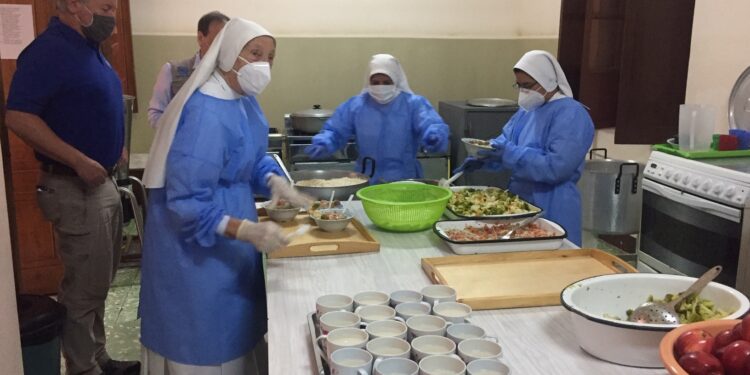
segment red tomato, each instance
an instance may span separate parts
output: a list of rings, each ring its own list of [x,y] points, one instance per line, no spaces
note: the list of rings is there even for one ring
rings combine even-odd
[[[714,347],[714,351],[724,347],[734,341],[741,339],[741,337],[735,336],[733,329],[727,329],[717,334],[714,338],[715,338]]]
[[[740,323],[736,324],[733,329],[732,332],[733,336],[736,337],[736,340],[740,340],[743,339],[742,336],[743,325],[741,321]]]
[[[681,334],[675,342],[674,347],[674,352],[675,358],[681,358],[684,354],[688,353],[687,347],[700,340],[703,340],[712,337],[709,333],[701,329],[694,329],[685,332]]]
[[[715,345],[715,337],[708,337],[706,338],[692,341],[685,345],[684,349],[684,353],[698,352],[699,351],[704,352],[710,354],[712,353]]]
[[[724,375],[724,370],[720,361],[712,355],[705,352],[698,351],[700,352],[693,352],[683,355],[678,362],[683,369],[691,375]]]
[[[727,375],[745,375],[744,369],[745,367],[745,363],[750,355],[750,342],[739,340],[731,343],[722,349],[724,350],[721,360]]]
[[[742,339],[746,341],[750,341],[750,313],[743,318],[741,323],[738,324],[741,325],[740,329],[739,329],[741,333]]]

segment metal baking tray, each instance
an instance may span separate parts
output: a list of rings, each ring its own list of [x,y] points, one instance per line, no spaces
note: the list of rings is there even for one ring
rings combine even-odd
[[[535,223],[545,230],[551,231],[555,234],[549,237],[533,238],[500,239],[492,240],[464,241],[455,241],[450,239],[445,232],[450,229],[463,229],[467,226],[481,226],[492,224],[512,223],[522,220],[515,218],[513,219],[485,220],[445,220],[436,222],[433,226],[433,231],[457,254],[477,254],[522,251],[552,250],[559,249],[562,245],[564,240],[567,236],[565,229],[555,222],[542,218],[536,219]]]
[[[316,340],[322,333],[319,327],[319,322],[316,313],[312,312],[307,315],[308,328],[310,335],[310,340],[312,347],[316,366],[316,370],[315,374],[320,375],[330,375],[331,373],[327,363],[324,359],[325,355],[321,351]]]
[[[514,214],[491,215],[479,216],[467,216],[459,214],[454,211],[448,206],[446,206],[445,216],[451,219],[467,219],[471,220],[482,219],[496,219],[519,218],[523,218],[533,216],[543,211],[541,209],[528,202],[524,201],[532,208],[529,212]],[[454,186],[450,188],[454,192],[469,189],[485,190],[488,189],[501,189],[496,187],[482,186]]]
[[[508,99],[496,98],[475,98],[473,99],[469,99],[466,101],[468,106],[483,107],[498,107],[517,106],[517,102]]]

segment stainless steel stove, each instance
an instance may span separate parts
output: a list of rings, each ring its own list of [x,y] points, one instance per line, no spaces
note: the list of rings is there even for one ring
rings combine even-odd
[[[664,273],[681,274],[697,277],[713,265],[721,265],[725,268],[717,281],[734,287],[746,294],[750,294],[750,186],[750,157],[693,160],[653,151],[644,170],[643,189],[643,207],[641,219],[638,253],[639,265]]]

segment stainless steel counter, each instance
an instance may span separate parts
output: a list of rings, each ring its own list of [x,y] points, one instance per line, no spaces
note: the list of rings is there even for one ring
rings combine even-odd
[[[400,289],[418,290],[431,283],[422,270],[420,262],[422,257],[454,256],[447,246],[430,231],[404,234],[387,232],[377,229],[365,215],[360,202],[354,201],[356,216],[382,245],[379,253],[299,258],[274,259],[267,262],[267,291],[269,326],[269,374],[314,374],[315,368],[305,315],[315,309],[315,298],[323,294],[340,293],[350,295],[367,290],[392,291]],[[544,374],[666,374],[666,370],[633,368],[613,364],[599,360],[582,351],[576,342],[568,311],[559,306],[476,311],[471,319],[499,339],[504,351],[504,361],[516,375]],[[571,243],[566,241],[566,247],[573,247]]]

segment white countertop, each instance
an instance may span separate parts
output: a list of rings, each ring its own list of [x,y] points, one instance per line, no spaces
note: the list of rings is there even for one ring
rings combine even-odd
[[[381,244],[380,252],[373,253],[296,258],[268,259],[266,274],[268,310],[269,374],[313,374],[317,372],[307,326],[307,314],[315,310],[315,299],[321,295],[335,293],[353,295],[364,290],[376,290],[389,293],[401,289],[419,290],[431,282],[421,269],[421,257],[455,256],[431,230],[405,234],[385,232],[376,228],[364,213],[360,201],[353,202],[355,215]],[[568,311],[560,306],[476,311],[472,313],[472,322],[486,329],[488,334],[498,337],[504,352],[503,361],[511,368],[514,375],[542,374],[666,374],[665,369],[645,369],[622,366],[602,361],[591,356],[578,347]],[[566,247],[574,247],[567,240]]]

